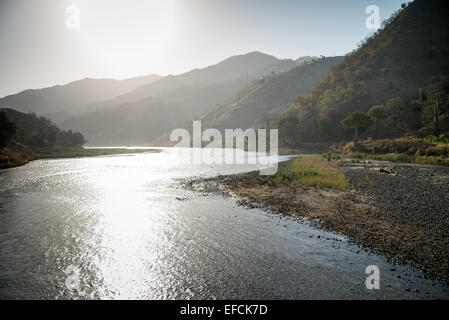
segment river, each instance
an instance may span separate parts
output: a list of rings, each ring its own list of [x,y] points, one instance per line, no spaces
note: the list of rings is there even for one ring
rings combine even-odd
[[[38,160],[21,167],[0,171],[0,298],[5,299],[344,299],[360,298],[364,299],[449,298],[449,288],[424,278],[421,272],[409,266],[393,264],[384,257],[369,252],[351,243],[343,236],[319,230],[305,223],[257,209],[248,209],[237,205],[236,199],[186,190],[180,186],[180,179],[185,179],[243,172],[256,169],[256,165],[192,165],[184,161],[176,149],[165,148],[159,153],[67,159]],[[380,268],[380,290],[368,290],[365,285],[365,268],[374,264]]]

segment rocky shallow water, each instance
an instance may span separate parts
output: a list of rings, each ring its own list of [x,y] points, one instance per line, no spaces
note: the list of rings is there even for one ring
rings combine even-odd
[[[295,217],[312,222],[315,226],[346,235],[349,239],[373,252],[382,254],[394,261],[410,264],[423,270],[428,278],[439,280],[444,283],[449,283],[449,208],[449,168],[425,165],[391,163],[382,161],[341,160],[332,164],[341,169],[349,179],[351,186],[350,190],[342,191],[304,186],[297,182],[281,183],[273,179],[267,179],[254,172],[237,175],[191,181],[188,186],[204,191],[233,194],[239,198],[238,203],[249,208],[263,208],[272,212]],[[281,167],[289,165],[285,163]]]

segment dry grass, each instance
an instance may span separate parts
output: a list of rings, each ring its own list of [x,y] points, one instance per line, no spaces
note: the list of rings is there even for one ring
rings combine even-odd
[[[296,180],[307,186],[324,187],[343,190],[349,188],[349,181],[340,170],[334,167],[321,157],[317,155],[315,156],[299,156],[293,161],[289,167],[278,173],[277,178],[280,182]]]

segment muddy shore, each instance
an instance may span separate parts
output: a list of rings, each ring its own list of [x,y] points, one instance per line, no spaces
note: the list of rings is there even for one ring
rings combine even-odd
[[[184,182],[184,186],[193,190],[209,193],[218,193],[239,198],[238,203],[243,206],[264,208],[274,213],[292,216],[312,223],[318,227],[345,235],[352,241],[376,253],[382,254],[391,259],[400,263],[408,263],[423,270],[427,277],[449,284],[449,168],[436,166],[394,163],[382,161],[359,161],[341,160],[332,164],[338,166],[350,180],[351,188],[344,191],[304,186],[298,182],[281,183],[274,177],[260,176],[258,172],[196,180]],[[288,166],[289,162],[280,164],[280,170]]]

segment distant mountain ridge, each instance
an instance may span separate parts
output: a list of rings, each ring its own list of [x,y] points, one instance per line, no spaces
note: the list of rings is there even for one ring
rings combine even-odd
[[[178,88],[183,87],[196,85],[201,86],[213,85],[227,83],[234,81],[241,82],[247,82],[273,72],[283,72],[291,69],[297,66],[296,62],[288,59],[280,60],[272,56],[258,52],[251,52],[246,54],[234,56],[226,59],[216,64],[200,69],[194,69],[188,72],[177,75],[169,75],[162,78],[157,81],[140,86],[128,92],[109,100],[91,104],[84,107],[83,110],[86,113],[94,111],[113,107],[125,103],[131,103],[151,97],[160,96],[172,92]]]
[[[318,60],[319,58],[320,57],[310,56],[302,56],[304,57],[300,57],[297,59],[295,61],[296,64],[301,65],[313,62],[314,60]]]
[[[25,112],[32,112],[42,116],[46,116],[54,121],[59,122],[66,118],[78,108],[86,104],[108,99],[129,91],[144,84],[158,80],[162,76],[154,75],[148,75],[121,80],[109,79],[97,79],[87,78],[71,82],[64,85],[58,85],[51,87],[39,89],[30,89],[19,92],[19,93],[6,96],[0,99],[0,107],[7,108],[12,108],[18,111]]]
[[[177,127],[181,127],[187,122],[211,110],[219,103],[223,103],[247,84],[254,80],[275,73],[287,71],[298,65],[292,60],[280,60],[272,56],[257,52],[250,53],[231,57],[216,64],[202,69],[196,69],[180,75],[171,75],[149,84],[141,86],[127,93],[104,102],[92,104],[82,108],[84,112],[63,122],[62,127],[76,129],[84,134],[91,145],[129,145],[146,144],[172,129]]]
[[[281,59],[259,52],[249,53],[230,57],[214,65],[180,74],[162,77],[153,75],[122,80],[104,79],[83,79],[66,84],[42,89],[27,90],[0,99],[0,107],[10,108],[23,112],[31,112],[48,118],[55,122],[63,129],[73,129],[83,133],[90,145],[130,145],[147,144],[167,132],[204,115],[219,105],[224,104],[244,87],[255,80],[264,81],[275,76],[316,61],[315,57],[301,57],[296,60],[288,59]]]

